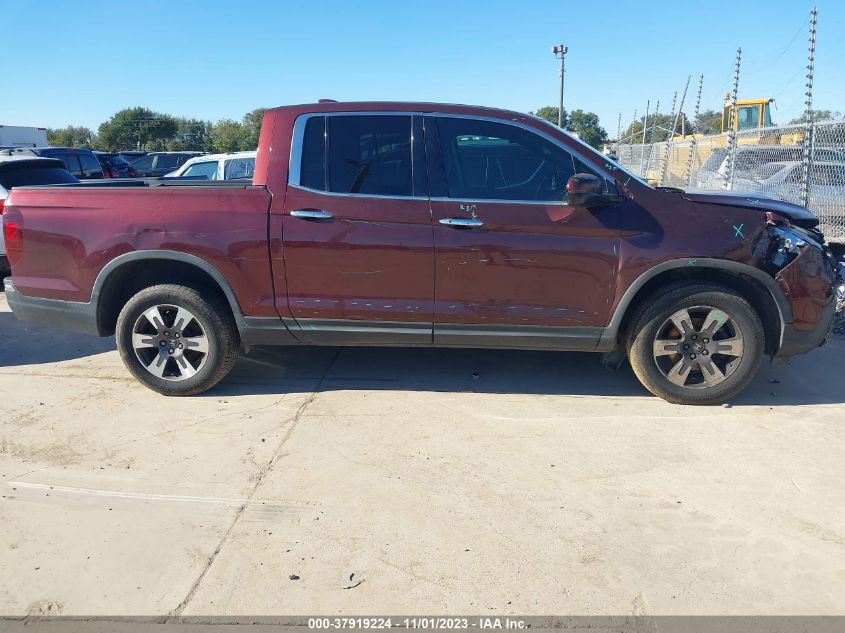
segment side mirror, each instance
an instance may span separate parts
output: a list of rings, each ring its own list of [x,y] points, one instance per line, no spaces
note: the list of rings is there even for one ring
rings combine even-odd
[[[566,187],[566,204],[570,206],[584,207],[588,209],[606,207],[621,200],[617,195],[603,193],[604,183],[602,179],[594,175],[585,173],[578,173],[568,179]]]

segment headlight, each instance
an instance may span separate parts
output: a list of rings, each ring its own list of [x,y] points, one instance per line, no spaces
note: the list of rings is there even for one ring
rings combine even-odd
[[[773,240],[769,261],[777,270],[781,269],[797,257],[808,245],[808,243],[812,241],[787,228],[771,226],[769,229],[769,233]],[[813,241],[814,246],[821,247]]]

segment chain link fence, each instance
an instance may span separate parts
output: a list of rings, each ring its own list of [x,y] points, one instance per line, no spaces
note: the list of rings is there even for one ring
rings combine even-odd
[[[732,149],[727,134],[679,138],[671,141],[641,145],[618,145],[617,158],[621,165],[655,184],[702,190],[729,190],[806,205],[820,218],[820,227],[828,242],[845,243],[845,120],[816,123],[808,130],[805,125],[775,126],[738,132]]]

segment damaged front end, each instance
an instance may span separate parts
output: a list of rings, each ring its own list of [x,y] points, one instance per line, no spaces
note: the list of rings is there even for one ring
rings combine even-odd
[[[837,295],[844,292],[841,268],[837,263],[830,249],[825,246],[823,236],[818,230],[797,226],[773,213],[768,213],[767,221],[768,243],[764,259],[766,269],[773,277],[789,303],[792,314],[791,323],[785,323],[780,348],[776,356],[783,358],[805,353],[825,343],[830,334],[837,303]]]

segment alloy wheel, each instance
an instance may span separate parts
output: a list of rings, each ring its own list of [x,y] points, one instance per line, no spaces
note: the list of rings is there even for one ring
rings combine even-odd
[[[656,365],[666,379],[678,386],[693,389],[705,389],[718,385],[727,379],[738,367],[743,357],[744,345],[742,334],[731,316],[724,311],[711,306],[695,306],[679,310],[667,318],[657,331],[653,344],[653,354]]]
[[[136,319],[132,332],[132,346],[137,358],[149,373],[158,378],[173,381],[181,381],[193,376],[202,369],[208,357],[209,349],[209,340],[203,327],[195,316],[185,308],[173,305],[156,305],[146,310]]]

